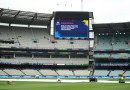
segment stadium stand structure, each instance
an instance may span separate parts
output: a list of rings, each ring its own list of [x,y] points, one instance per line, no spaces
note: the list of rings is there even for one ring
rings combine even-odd
[[[51,14],[42,13],[38,13],[22,11],[13,10],[0,8],[0,23],[8,23],[8,26],[0,25],[0,76],[11,76],[15,75],[21,77],[29,77],[33,76],[38,75],[42,77],[55,77],[62,76],[62,78],[70,77],[79,78],[89,78],[89,76],[100,77],[116,77],[120,74],[124,74],[124,76],[128,78],[130,75],[130,38],[130,32],[129,28],[130,24],[129,22],[125,23],[117,23],[97,24],[93,24],[92,31],[90,32],[94,32],[94,45],[91,45],[90,41],[93,41],[93,38],[83,39],[80,38],[76,39],[68,38],[70,39],[64,39],[59,39],[53,37],[55,36],[50,34],[51,30],[50,29],[51,21],[55,13]],[[34,28],[30,25],[36,25],[41,26],[45,25],[48,28]],[[93,13],[87,12],[89,20],[93,18]],[[12,26],[12,24],[20,24],[27,25],[27,27],[16,26]],[[72,11],[68,13],[73,13]],[[65,15],[62,19],[66,17]],[[80,18],[83,15],[81,14]]]
[[[127,74],[127,70],[129,70],[130,68],[129,69],[130,56],[129,58],[130,50],[129,46],[130,44],[130,34],[129,27],[130,23],[128,22],[126,23],[116,23],[98,24],[93,24],[93,29],[95,33],[95,42],[93,52],[94,50],[95,67],[93,75],[96,76],[103,76],[118,77],[118,74],[124,74],[124,76],[130,76],[130,75]],[[129,74],[129,71],[128,72]]]
[[[45,76],[89,76],[92,71],[89,59],[89,46],[90,48],[89,39],[56,39],[55,40],[54,35],[50,35],[50,28],[51,20],[54,16],[53,14],[39,13],[22,11],[6,9],[0,8],[0,23],[5,23],[9,25],[0,25],[0,75],[23,77],[27,75],[27,77],[32,76],[39,75],[44,77]],[[47,26],[47,28],[45,28],[31,27],[31,25],[43,26]],[[93,15],[89,15],[86,17],[90,16],[93,19]],[[25,25],[24,27],[20,25]],[[12,24],[16,24],[16,26],[14,25]]]

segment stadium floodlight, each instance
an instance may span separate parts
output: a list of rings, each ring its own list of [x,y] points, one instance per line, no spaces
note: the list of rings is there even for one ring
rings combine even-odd
[[[81,11],[83,11],[83,0],[81,0]]]

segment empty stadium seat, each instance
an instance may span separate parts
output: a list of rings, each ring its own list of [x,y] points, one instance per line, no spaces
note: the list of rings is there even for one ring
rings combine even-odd
[[[0,70],[0,75],[9,75],[6,73],[2,70]]]
[[[17,38],[18,38],[19,43],[20,41],[20,46],[25,47],[37,47],[37,45],[32,41],[34,40],[31,29],[22,27],[13,27],[13,29]]]
[[[12,69],[4,69],[4,71],[10,75],[24,75],[20,70]]]
[[[130,76],[130,71],[127,71],[122,75],[126,76]]]
[[[119,49],[128,49],[129,47],[129,42],[130,38],[129,40],[129,35],[97,35],[96,37],[98,38],[95,38],[95,49],[116,49],[114,50]]]
[[[95,70],[94,72],[94,76],[107,76],[110,71],[106,70]]]
[[[90,75],[90,71],[86,69],[87,70],[74,70],[75,77],[76,76],[89,76]]]
[[[20,71],[24,72],[26,75],[41,75],[37,70],[29,69],[25,69]]]
[[[122,70],[113,70],[115,71],[110,71],[112,72],[108,75],[111,76],[118,76],[118,74],[123,74],[124,71]]]
[[[113,36],[106,36],[100,35],[102,36],[98,35],[96,40],[95,43],[95,49],[112,49],[111,43],[112,37]]]
[[[116,35],[114,36],[113,49],[127,49],[128,47],[129,36],[127,35]]]
[[[42,75],[52,75],[57,76],[58,75],[54,70],[48,69],[42,69],[38,71],[42,73]]]
[[[96,53],[95,55],[94,53],[94,58],[109,58],[110,56],[110,54],[108,53]]]
[[[74,75],[72,71],[73,70],[57,70],[57,73],[62,76],[62,75],[65,76],[73,76]]]

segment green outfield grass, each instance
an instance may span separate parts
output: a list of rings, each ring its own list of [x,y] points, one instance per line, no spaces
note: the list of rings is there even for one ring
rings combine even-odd
[[[13,82],[13,84],[12,85],[8,85],[7,82],[3,81],[0,81],[0,90],[130,90],[130,84],[122,83],[113,84],[109,83],[56,83],[48,82],[50,83],[40,82]]]
[[[69,80],[90,80],[87,78],[62,78],[60,79]],[[103,78],[99,78],[96,80],[102,80],[115,81],[119,81],[119,79],[107,78],[109,79],[105,78],[107,79]],[[37,79],[35,78],[0,78],[1,79]],[[38,78],[41,79],[58,79],[56,78]],[[130,79],[125,79],[125,81],[130,81]]]

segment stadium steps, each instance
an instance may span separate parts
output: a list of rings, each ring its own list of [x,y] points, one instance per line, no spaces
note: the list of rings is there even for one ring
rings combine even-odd
[[[93,70],[92,72],[91,70],[89,76],[93,76],[94,74]]]
[[[127,72],[125,71],[122,73],[125,74]]]
[[[72,70],[73,75],[76,76],[75,71],[76,70]]]
[[[38,69],[37,71],[42,75],[43,75]]]
[[[73,72],[72,70],[73,76],[75,76],[74,70]]]
[[[60,76],[60,75],[55,69],[54,71],[58,74],[56,75]]]
[[[32,29],[31,28],[31,32],[34,40],[36,40],[36,37]],[[36,42],[36,46],[38,49],[38,44]],[[41,75],[42,75],[42,74],[41,73]]]
[[[2,71],[8,75],[9,75],[6,71],[2,70]]]
[[[17,36],[16,35],[16,34],[13,28],[11,28],[12,31],[20,47],[20,43]]]
[[[26,75],[21,69],[20,71],[25,75]]]
[[[109,76],[111,72],[112,71],[108,71],[110,72],[106,75]]]
[[[94,68],[95,64],[92,64],[91,67],[90,77],[92,75],[93,77],[95,70],[95,66]]]
[[[76,73],[72,72],[74,76],[76,75],[74,74]]]

